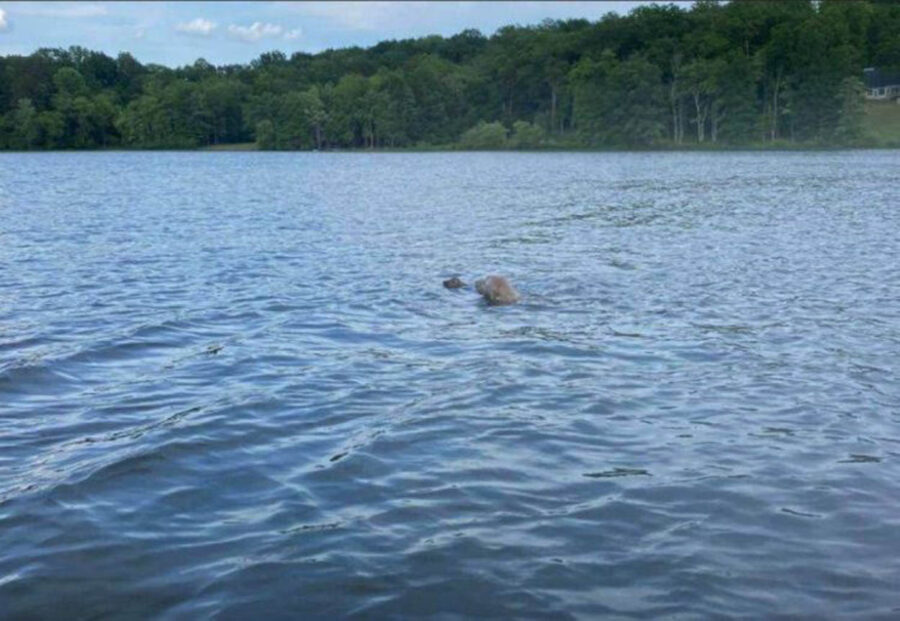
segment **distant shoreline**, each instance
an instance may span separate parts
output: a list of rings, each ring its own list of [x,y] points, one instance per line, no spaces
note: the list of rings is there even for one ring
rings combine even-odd
[[[707,147],[689,146],[656,147],[638,148],[633,147],[621,148],[554,147],[522,149],[514,148],[476,149],[447,146],[408,148],[351,149],[341,148],[314,150],[295,150],[259,149],[254,143],[237,143],[233,145],[219,145],[190,148],[126,148],[120,147],[84,149],[64,149],[0,150],[0,154],[75,153],[103,153],[120,152],[124,153],[183,152],[187,153],[204,152],[209,153],[224,152],[228,153],[245,152],[262,153],[385,154],[440,153],[634,153],[679,153],[754,152],[826,152],[849,151],[881,151],[900,150],[900,144],[889,144],[838,146],[797,145],[793,146],[756,146],[752,145]]]
[[[634,8],[625,16],[609,13],[595,22],[585,19],[548,20],[529,26],[505,25],[489,36],[470,28],[454,34],[383,40],[371,46],[330,49],[315,53],[268,51],[246,64],[213,65],[203,59],[175,68],[140,62],[126,50],[114,56],[80,46],[40,48],[29,55],[0,55],[0,150],[86,150],[114,148],[149,150],[340,150],[350,152],[397,152],[503,150],[606,152],[775,150],[780,151],[900,147],[900,61],[895,54],[900,16],[894,4],[873,1],[847,2],[793,2],[654,4]]]

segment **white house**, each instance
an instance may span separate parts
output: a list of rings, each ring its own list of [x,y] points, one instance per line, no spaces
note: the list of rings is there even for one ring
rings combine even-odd
[[[895,100],[900,104],[900,73],[890,73],[882,71],[876,68],[864,68],[865,95],[867,99],[888,100]]]

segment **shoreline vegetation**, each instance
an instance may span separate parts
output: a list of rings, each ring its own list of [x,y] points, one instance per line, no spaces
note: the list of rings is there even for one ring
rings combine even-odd
[[[330,49],[317,54],[268,52],[246,65],[214,66],[202,59],[176,69],[139,62],[125,51],[115,58],[80,47],[41,49],[28,56],[0,56],[0,150],[202,150],[206,151],[303,150],[363,152],[472,151],[658,151],[813,150],[852,148],[900,148],[900,104],[864,99],[863,67],[900,70],[900,3],[876,1],[794,0],[775,2],[699,0],[690,7],[657,4],[638,7],[625,16],[610,13],[594,23],[583,19],[547,20],[536,26],[505,26],[489,37],[470,29],[452,36],[384,41],[370,48]]]

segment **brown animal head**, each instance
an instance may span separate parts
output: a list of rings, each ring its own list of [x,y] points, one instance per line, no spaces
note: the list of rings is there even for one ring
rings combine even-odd
[[[519,300],[519,295],[505,277],[494,275],[490,275],[475,282],[476,291],[483,296],[488,303],[494,305],[498,305],[513,304]]]
[[[465,283],[459,278],[455,276],[451,278],[443,281],[443,287],[450,289],[456,289],[464,287]]]

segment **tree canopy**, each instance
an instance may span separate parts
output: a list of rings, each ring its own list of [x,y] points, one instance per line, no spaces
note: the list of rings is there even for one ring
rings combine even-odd
[[[643,5],[625,16],[610,13],[595,23],[584,19],[548,20],[533,26],[505,26],[489,37],[470,29],[452,36],[384,41],[370,48],[331,49],[317,54],[268,52],[246,65],[214,66],[202,58],[178,69],[142,63],[124,51],[115,58],[76,46],[66,49],[40,49],[29,56],[0,56],[0,149],[187,148],[254,141],[264,149],[393,148],[454,145],[462,148],[621,147],[703,144],[745,145],[762,143],[855,144],[860,140],[863,67],[900,70],[900,3],[878,1],[806,0],[717,2],[701,0],[689,8],[672,4]]]

